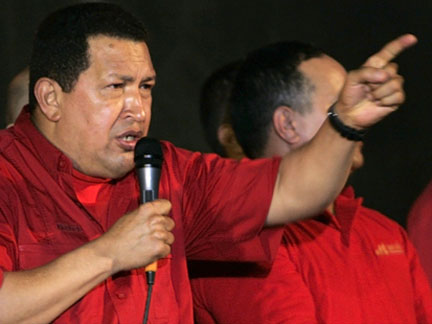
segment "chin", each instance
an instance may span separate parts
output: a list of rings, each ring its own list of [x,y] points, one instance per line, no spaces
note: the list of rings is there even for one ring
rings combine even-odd
[[[134,158],[128,158],[126,159],[122,159],[115,161],[110,161],[113,163],[107,164],[105,166],[105,170],[103,170],[104,175],[102,176],[105,178],[114,179],[118,179],[123,177],[134,169],[135,165],[133,159]]]
[[[110,178],[114,179],[118,179],[123,177],[129,173],[134,169],[134,164],[131,165],[126,167],[127,166],[124,166],[115,170]]]

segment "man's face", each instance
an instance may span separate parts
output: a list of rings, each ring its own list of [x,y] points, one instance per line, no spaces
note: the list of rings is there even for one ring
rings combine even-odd
[[[147,135],[150,123],[152,98],[151,90],[155,83],[155,73],[147,46],[144,42],[137,42],[104,36],[97,36],[89,39],[89,68],[81,73],[71,93],[62,93],[60,102],[61,116],[56,126],[53,143],[71,159],[76,169],[88,175],[104,178],[119,178],[134,168],[133,155],[133,150],[139,138]]]
[[[316,133],[327,117],[327,112],[329,108],[338,98],[345,81],[346,73],[345,69],[335,60],[328,56],[322,56],[304,61],[300,64],[299,69],[309,80],[315,89],[311,92],[310,102],[312,110],[298,116],[300,136],[302,137],[302,144],[308,142]],[[353,159],[352,170],[359,168],[363,165],[362,143],[357,143]]]

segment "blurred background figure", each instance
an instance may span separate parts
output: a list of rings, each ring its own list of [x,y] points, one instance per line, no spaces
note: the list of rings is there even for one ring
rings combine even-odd
[[[6,112],[5,121],[6,127],[10,127],[15,121],[20,112],[24,105],[28,104],[29,96],[29,70],[27,66],[26,68],[17,74],[12,80],[9,84],[7,94]]]
[[[430,284],[432,285],[432,179],[414,203],[408,216],[407,223],[407,228],[409,236],[417,250],[421,262],[429,279]]]
[[[395,222],[376,211],[363,207],[361,198],[356,198],[352,187],[347,187],[324,212],[313,219],[286,225],[282,243],[273,265],[261,264],[195,262],[190,264],[196,321],[198,324],[285,323],[427,323],[432,321],[432,308],[431,291],[415,251],[404,230]],[[214,125],[209,127],[210,110],[231,109],[230,118],[226,118],[224,129],[232,129],[226,121],[231,121],[237,139],[247,157],[252,159],[285,154],[298,149],[311,140],[327,116],[327,110],[337,99],[346,75],[345,69],[335,60],[311,45],[299,42],[281,42],[260,49],[251,53],[240,66],[229,64],[208,78],[204,88],[206,101],[201,100],[201,114],[208,112],[206,118],[202,118],[210,144],[219,138],[220,145],[225,146],[218,135],[221,129]],[[352,165],[351,172],[363,166],[362,142],[358,143]],[[229,103],[218,98],[230,98]],[[234,72],[237,77],[228,79]],[[232,79],[231,87],[225,84]],[[223,90],[232,92],[220,95]],[[390,71],[396,67],[390,64]]]
[[[228,157],[236,159],[241,159],[244,155],[243,151],[237,141],[231,125],[231,120],[229,110],[229,101],[232,88],[235,77],[241,65],[241,60],[228,64],[216,71],[206,80],[202,88],[200,100],[200,118],[206,141],[214,152],[224,157]]]

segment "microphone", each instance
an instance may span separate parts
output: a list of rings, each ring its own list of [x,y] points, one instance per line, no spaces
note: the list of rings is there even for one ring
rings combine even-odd
[[[134,152],[134,159],[140,190],[140,200],[142,204],[153,201],[158,198],[160,176],[163,159],[163,154],[159,140],[153,138],[143,137],[137,143]],[[148,320],[150,309],[152,290],[155,280],[155,276],[157,268],[157,261],[156,261],[145,267],[146,276],[148,288],[147,297],[144,314],[143,323],[146,324]]]
[[[134,152],[134,159],[140,190],[140,200],[142,204],[153,201],[158,198],[159,185],[162,162],[163,162],[163,154],[159,140],[153,138],[143,137],[137,143]],[[154,283],[155,272],[157,269],[157,260],[151,264],[145,267],[146,273],[153,272],[147,275],[149,285]]]

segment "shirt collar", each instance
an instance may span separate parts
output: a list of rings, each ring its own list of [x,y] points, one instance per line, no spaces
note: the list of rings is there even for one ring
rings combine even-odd
[[[54,176],[59,172],[71,174],[73,168],[71,160],[51,143],[36,127],[31,119],[31,116],[28,104],[23,109],[17,119],[13,127],[13,130],[17,136],[21,139],[24,144],[29,147],[43,164],[51,175]]]
[[[319,218],[323,221],[327,223],[341,232],[343,242],[347,244],[349,243],[350,231],[356,215],[362,203],[363,198],[355,198],[354,190],[351,186],[347,186],[336,199],[334,203],[334,214],[333,214],[326,210]]]

